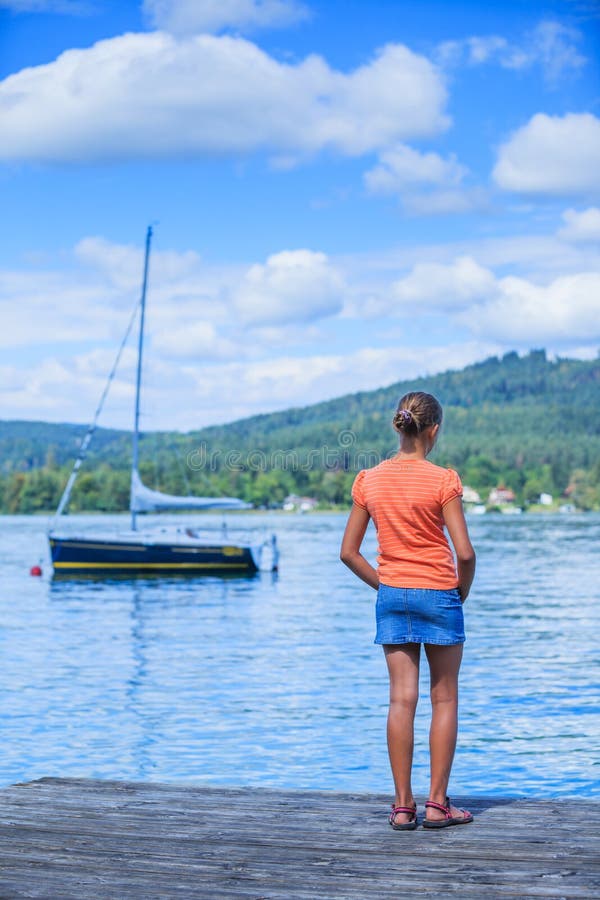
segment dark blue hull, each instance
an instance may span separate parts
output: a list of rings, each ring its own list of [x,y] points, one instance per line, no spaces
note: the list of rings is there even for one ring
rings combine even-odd
[[[162,572],[173,574],[254,574],[258,569],[249,547],[232,544],[181,545],[170,543],[150,543],[78,537],[71,538],[50,536],[49,541],[53,568],[56,574],[108,573],[115,574],[142,574]]]

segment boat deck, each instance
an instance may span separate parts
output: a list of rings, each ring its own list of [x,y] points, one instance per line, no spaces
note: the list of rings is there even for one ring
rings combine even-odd
[[[2,789],[0,807],[0,898],[51,898],[55,900],[117,900],[167,898],[252,898],[256,900],[347,898],[351,900],[455,894],[465,898],[594,898],[600,896],[600,801],[484,798],[456,798],[477,816],[473,824],[436,831],[393,832],[386,823],[389,797],[329,792],[209,787],[48,778]]]

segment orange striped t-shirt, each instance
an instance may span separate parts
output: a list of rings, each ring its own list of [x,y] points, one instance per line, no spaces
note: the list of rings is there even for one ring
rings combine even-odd
[[[425,460],[392,458],[370,469],[359,471],[352,488],[353,502],[368,511],[375,525],[379,543],[377,560],[380,582],[397,587],[451,589],[458,586],[457,573],[453,554],[444,531],[442,508],[451,500],[462,495],[462,487],[459,476],[454,470],[442,468]]]

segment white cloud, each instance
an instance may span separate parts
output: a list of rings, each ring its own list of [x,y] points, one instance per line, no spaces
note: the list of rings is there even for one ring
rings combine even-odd
[[[373,389],[401,380],[464,366],[490,354],[501,352],[501,347],[473,341],[433,344],[427,347],[405,346],[381,347],[367,346],[349,353],[307,354],[295,357],[285,354],[255,361],[203,362],[185,365],[175,361],[162,362],[158,368],[151,358],[146,364],[142,400],[143,423],[146,429],[171,428],[190,430],[206,425],[232,421],[249,415],[315,403],[356,391]],[[109,361],[92,354],[83,354],[74,359],[64,361],[50,356],[24,371],[12,366],[0,366],[0,415],[4,418],[41,418],[48,421],[88,422],[104,384]],[[134,385],[133,372],[128,372],[113,383],[102,425],[131,429]]]
[[[416,263],[405,276],[390,283],[383,281],[360,294],[358,288],[347,299],[346,316],[378,319],[395,317],[411,328],[421,328],[425,333],[433,327],[428,321],[434,316],[436,329],[441,322],[448,334],[464,333],[505,348],[540,346],[551,348],[581,348],[584,341],[588,349],[600,342],[600,317],[597,312],[600,293],[600,273],[597,266],[589,271],[581,270],[548,278],[541,273],[536,277],[499,276],[490,265],[486,266],[471,256],[460,256],[447,263],[435,262],[435,249],[429,249],[433,258]],[[555,257],[567,246],[551,239],[548,245]],[[502,254],[496,252],[496,266],[503,267]]]
[[[403,199],[403,203],[407,212],[414,215],[442,215],[472,212],[476,210],[485,210],[488,205],[488,199],[484,190],[479,188],[470,189],[446,189],[432,190],[423,193],[407,194]]]
[[[189,428],[270,410],[305,404],[419,375],[456,367],[516,347],[546,346],[549,351],[594,356],[600,339],[600,318],[597,313],[600,280],[593,245],[548,235],[479,242],[456,253],[458,245],[403,246],[395,252],[331,258],[311,250],[283,251],[251,266],[208,267],[194,252],[155,251],[152,255],[144,368],[144,428]],[[5,348],[0,373],[0,416],[86,421],[93,412],[139,291],[143,249],[87,237],[60,257],[67,268],[61,272],[39,266],[23,272],[0,272],[0,340]],[[120,366],[102,423],[130,427],[135,369],[135,340],[131,340]],[[585,211],[563,219],[576,235],[587,230]]]
[[[7,365],[0,367],[0,415],[4,418],[35,419],[63,422],[90,422],[106,380],[107,374],[114,358],[114,352],[110,360],[95,351],[88,355],[79,355],[71,359],[61,359],[54,357],[46,357],[25,368]],[[134,390],[133,371],[129,380],[123,380],[123,372],[111,385],[110,408],[117,424],[123,427],[131,427]],[[98,371],[99,362],[107,364],[103,371]]]
[[[307,355],[299,357],[282,356],[240,367],[232,365],[221,370],[225,384],[235,383],[236,376],[247,391],[247,397],[254,403],[267,394],[272,400],[274,408],[287,408],[293,405],[303,406],[324,399],[337,397],[354,391],[373,389],[396,381],[446,369],[454,366],[461,367],[481,357],[481,346],[472,342],[458,344],[432,345],[426,348],[405,346],[381,347],[367,346],[346,354]]]
[[[279,324],[291,322],[305,322],[333,315],[342,309],[344,287],[342,277],[330,264],[325,254],[304,250],[282,251],[270,256],[264,265],[256,264],[250,268],[239,285],[234,291],[233,298],[235,306],[244,321],[251,324]]]
[[[386,45],[371,62],[345,74],[332,68],[319,56],[311,56],[297,64],[282,64],[249,41],[239,38],[202,35],[179,40],[163,32],[130,34],[99,42],[87,50],[68,50],[50,64],[22,70],[0,82],[0,113],[3,123],[0,159],[17,160],[96,162],[141,158],[184,158],[218,154],[241,155],[262,150],[296,160],[328,149],[352,157],[376,151],[411,137],[435,134],[449,125],[443,110],[447,96],[440,74],[430,62],[401,45]]]
[[[421,317],[442,314],[454,317],[462,311],[488,299],[496,290],[496,278],[491,270],[481,265],[468,255],[462,255],[446,263],[439,263],[430,258],[415,263],[407,274],[398,279],[390,279],[390,272],[385,272],[386,277],[378,283],[366,284],[364,272],[351,274],[353,288],[346,293],[345,317],[366,319],[392,317],[406,318],[407,313],[413,322],[418,321]],[[440,255],[433,250],[433,257]],[[397,271],[399,263],[392,267]]]
[[[397,195],[406,211],[415,215],[433,215],[468,212],[484,206],[486,202],[483,190],[462,188],[462,181],[469,171],[452,155],[446,159],[434,152],[422,153],[402,144],[379,153],[379,164],[364,174],[364,180],[367,190],[374,194]]]
[[[0,333],[0,346],[6,349],[39,345],[54,342],[78,342],[93,339],[100,341],[113,338],[124,331],[133,306],[132,302],[118,293],[76,271],[66,273],[47,271],[26,272],[18,271],[2,271],[0,275],[0,317],[4,323]]]
[[[508,42],[505,38],[495,35],[489,36],[473,36],[465,39],[445,41],[436,48],[435,56],[438,64],[445,68],[455,67],[461,65],[477,65],[497,61],[508,48]]]
[[[507,235],[503,237],[487,238],[483,237],[476,241],[470,240],[461,240],[454,243],[434,245],[423,249],[420,254],[421,259],[432,259],[450,261],[458,255],[472,255],[478,263],[500,274],[517,274],[540,283],[546,283],[562,275],[597,269],[598,262],[597,250],[592,244],[580,243],[567,243],[553,234],[533,233],[523,233],[518,235]],[[403,259],[404,266],[410,264],[412,259]]]
[[[152,350],[157,352],[163,357],[174,359],[187,359],[191,358],[207,360],[234,358],[243,354],[234,341],[220,337],[214,324],[203,320],[197,320],[184,325],[174,324],[169,328],[162,328],[154,334],[152,341]]]
[[[200,0],[143,0],[143,11],[151,24],[158,28],[177,34],[184,34],[204,32],[218,32],[224,29],[233,29],[244,31],[266,28],[284,27],[306,19],[309,15],[309,11],[304,4],[293,0]]]
[[[472,65],[482,64],[487,62],[506,50],[508,43],[505,39],[497,36],[480,37],[476,36],[467,39],[466,43],[469,57],[468,62]]]
[[[577,44],[581,39],[581,33],[575,29],[563,25],[555,21],[543,21],[537,27],[532,35],[530,55],[532,61],[539,60],[548,83],[555,84],[570,70],[578,70],[586,64],[586,59],[578,51]]]
[[[495,279],[493,273],[480,265],[469,256],[458,257],[450,266],[433,262],[416,264],[408,276],[395,282],[392,286],[393,296],[399,305],[398,312],[416,304],[418,309],[425,307],[425,312],[454,311],[470,307],[488,298],[495,290]]]
[[[517,131],[500,149],[493,176],[497,184],[503,189],[522,193],[555,196],[584,194],[600,190],[600,119],[589,113],[552,116],[540,113],[535,115],[528,123]]]
[[[299,344],[318,339],[318,333],[311,333],[312,323],[339,312],[346,288],[342,276],[324,254],[305,250],[284,251],[251,266],[207,267],[195,252],[154,251],[151,255],[146,327],[150,348],[159,358],[221,360],[259,356],[265,346]],[[78,242],[71,253],[62,255],[68,267],[58,272],[37,265],[28,271],[0,271],[0,316],[5,324],[0,333],[0,347],[7,348],[61,345],[83,346],[93,343],[117,348],[140,292],[143,261],[142,247],[115,244],[99,237],[87,237]],[[248,326],[253,328],[252,341],[247,340]],[[112,360],[104,359],[107,373]]]
[[[96,236],[79,241],[72,252],[63,254],[65,267],[60,272],[34,265],[27,270],[0,271],[0,316],[5,324],[0,333],[0,347],[10,348],[65,343],[116,341],[120,340],[140,292],[144,251],[140,247],[114,244]],[[178,330],[181,318],[209,320],[214,323],[228,315],[215,301],[224,283],[235,283],[240,277],[233,269],[225,274],[205,270],[197,254],[156,250],[151,256],[148,310],[148,325],[151,331]]]
[[[144,251],[140,246],[116,244],[101,237],[86,237],[79,241],[74,249],[76,258],[108,279],[115,286],[125,291],[140,287],[142,274]],[[191,250],[183,253],[170,251],[154,251],[151,256],[152,279],[155,285],[183,278],[198,270],[201,262],[199,255]]]
[[[600,242],[600,209],[596,207],[591,207],[580,212],[573,209],[569,209],[564,212],[562,216],[566,226],[559,230],[558,235],[562,239],[573,243]]]
[[[509,276],[498,281],[498,293],[489,303],[470,309],[464,317],[464,322],[474,333],[505,342],[515,342],[523,346],[528,346],[551,343],[566,346],[576,341],[594,342],[600,340],[600,317],[598,313],[598,298],[600,294],[600,272],[583,272],[558,278],[546,286],[536,285],[525,279]]]
[[[453,155],[447,160],[433,152],[421,153],[405,145],[399,145],[381,153],[379,164],[367,172],[364,177],[367,188],[373,193],[392,194],[412,190],[419,184],[443,186],[460,184],[467,171],[465,167],[459,164]]]
[[[506,69],[521,70],[539,66],[548,85],[554,86],[571,71],[579,71],[588,61],[577,49],[582,37],[581,32],[556,21],[547,20],[539,23],[534,30],[525,35],[521,43],[512,43],[500,35],[473,36],[460,40],[446,41],[439,45],[436,52],[436,59],[443,68],[450,68],[461,66],[477,66],[485,64],[497,64]]]

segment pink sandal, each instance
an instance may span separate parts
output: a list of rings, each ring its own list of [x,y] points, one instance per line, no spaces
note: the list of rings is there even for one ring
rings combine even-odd
[[[390,826],[395,830],[413,830],[417,828],[417,807],[404,807],[400,806],[396,807],[392,804],[392,811],[390,815],[389,822]],[[411,819],[405,823],[395,823],[395,816],[399,813],[411,814]]]
[[[424,828],[429,828],[434,829],[446,827],[453,825],[467,824],[473,821],[473,815],[466,810],[462,809],[460,810],[464,815],[459,817],[451,815],[451,802],[449,797],[446,797],[446,804],[445,806],[432,801],[427,801],[424,806],[437,809],[445,814],[445,818],[440,820],[432,820],[425,818],[422,823]]]

